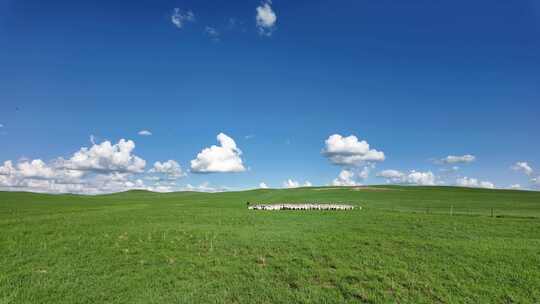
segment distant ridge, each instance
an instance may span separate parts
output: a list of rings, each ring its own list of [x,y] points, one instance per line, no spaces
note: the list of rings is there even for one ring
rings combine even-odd
[[[56,196],[61,195],[90,196],[130,195],[155,194],[166,195],[164,194],[195,193],[215,194],[224,193],[239,193],[255,191],[265,192],[278,191],[294,191],[317,190],[334,190],[338,191],[349,190],[373,190],[378,189],[383,190],[385,189],[390,190],[431,189],[473,191],[490,192],[490,191],[533,192],[540,192],[540,190],[528,189],[503,189],[497,188],[493,189],[456,186],[447,185],[449,186],[439,185],[435,186],[423,185],[394,185],[380,184],[378,185],[346,186],[315,186],[307,187],[285,188],[262,188],[222,191],[212,192],[206,191],[186,190],[167,192],[160,192],[143,189],[134,189],[116,192],[95,194],[75,193],[53,193],[26,191],[12,191],[0,190],[0,193],[21,194],[50,195]]]

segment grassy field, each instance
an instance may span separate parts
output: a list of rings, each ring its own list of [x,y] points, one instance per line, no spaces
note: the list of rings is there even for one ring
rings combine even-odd
[[[138,191],[98,196],[53,195],[0,192],[0,303],[398,303],[540,303],[540,192],[468,189],[449,187],[413,187],[379,186],[360,188],[302,188],[286,190],[259,190],[210,194],[190,192],[162,194]],[[347,202],[363,208],[348,212],[314,211],[247,211],[247,200],[254,202],[307,201],[334,201]]]

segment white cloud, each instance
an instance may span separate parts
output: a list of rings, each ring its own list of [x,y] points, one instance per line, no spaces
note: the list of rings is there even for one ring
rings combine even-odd
[[[177,161],[170,160],[163,162],[156,162],[148,172],[157,175],[163,175],[167,178],[153,178],[156,176],[144,176],[144,160],[132,154],[135,145],[132,141],[120,140],[116,145],[106,141],[100,144],[95,144],[89,148],[82,148],[67,159],[61,158],[54,159],[50,162],[45,162],[39,159],[33,160],[22,159],[18,162],[6,161],[0,165],[0,190],[54,193],[101,194],[137,189],[161,192],[167,192],[185,190],[213,192],[229,190],[225,187],[213,187],[208,183],[204,183],[198,186],[191,186],[179,187],[176,183],[175,178],[185,175]],[[231,148],[233,144],[225,138],[221,138],[223,146]],[[151,181],[151,185],[146,185],[143,179]]]
[[[261,3],[261,5],[256,8],[256,24],[260,34],[266,36],[270,36],[275,29],[275,25],[277,20],[277,16],[273,10],[271,6],[272,2],[268,0]]]
[[[241,158],[242,152],[236,145],[235,141],[230,137],[223,133],[221,133],[216,137],[220,144],[220,146],[213,145],[209,148],[205,148],[197,155],[196,159],[191,160],[191,171],[195,173],[218,173],[241,172],[246,171]]]
[[[183,190],[170,185],[165,185],[155,184],[157,185],[149,186],[145,187],[144,190],[153,191],[151,192],[168,193],[178,191],[179,191]]]
[[[516,162],[511,168],[516,171],[518,171],[522,172],[527,175],[530,176],[532,175],[534,171],[533,170],[529,165],[527,162]]]
[[[357,185],[355,173],[350,170],[342,170],[339,174],[337,178],[333,180],[332,185],[335,186],[353,186]]]
[[[408,174],[407,179],[407,183],[411,184],[422,185],[434,185],[436,184],[434,175],[431,171],[425,172],[418,172],[413,170]]]
[[[27,160],[20,161],[14,166],[12,161],[5,161],[3,165],[0,168],[0,175],[9,178],[13,183],[13,185],[25,183],[24,179],[47,180],[55,180],[62,183],[71,182],[83,176],[84,172],[53,167],[39,159],[29,161]]]
[[[401,172],[396,170],[391,169],[389,170],[384,170],[378,173],[377,174],[376,176],[385,178],[390,179],[394,179],[401,180],[401,178],[403,178],[405,174]]]
[[[148,130],[142,130],[138,132],[138,135],[143,136],[150,136],[153,134]]]
[[[266,183],[262,182],[259,184],[259,188],[264,189],[268,189],[269,188]]]
[[[540,176],[536,176],[535,172],[531,166],[526,162],[516,162],[511,168],[511,169],[516,171],[521,172],[530,177],[530,183],[531,183],[533,187],[540,187]]]
[[[130,140],[121,139],[117,144],[113,144],[109,141],[105,141],[100,144],[96,144],[89,148],[83,147],[68,160],[60,159],[57,161],[57,165],[66,169],[85,171],[90,171],[102,173],[119,172],[139,173],[143,172],[146,164],[145,160],[132,154],[136,144]]]
[[[369,177],[370,172],[373,167],[374,169],[374,165],[370,166],[366,166],[362,169],[363,170],[357,173],[359,174],[357,174],[360,179],[365,180]]]
[[[46,180],[46,177],[41,174],[37,174],[37,172],[42,170],[33,170],[35,172],[32,174],[27,170],[21,169],[21,164],[13,165],[13,162],[8,160],[0,167],[0,187],[18,187],[26,184],[25,179],[37,179]],[[27,164],[31,164],[37,162],[41,163],[41,160],[36,160],[29,163],[26,161],[23,163]],[[45,174],[48,176],[51,174]]]
[[[494,184],[488,181],[481,181],[475,178],[461,177],[456,180],[456,185],[464,187],[485,188],[493,189],[495,186]]]
[[[216,42],[220,40],[220,35],[219,31],[217,31],[214,27],[206,26],[205,28],[205,32],[212,40]]]
[[[378,177],[381,177],[386,179],[388,183],[404,184],[419,185],[436,185],[436,177],[431,171],[423,172],[412,170],[407,174],[400,171],[394,170],[385,170],[378,173],[377,174]]]
[[[171,22],[178,28],[182,28],[186,22],[192,22],[195,20],[195,16],[193,12],[192,11],[182,12],[179,8],[175,8],[173,13],[171,16]]]
[[[371,167],[366,166],[360,171],[352,169],[345,169],[341,170],[337,178],[332,181],[332,186],[353,186],[362,185],[361,181],[366,180],[369,176],[370,171]]]
[[[511,189],[520,189],[522,188],[520,184],[513,184],[508,187]]]
[[[475,161],[476,159],[477,158],[473,155],[467,154],[466,155],[458,156],[450,155],[438,161],[440,163],[449,164],[466,163],[470,163]]]
[[[204,182],[198,186],[194,186],[190,184],[188,184],[180,190],[188,191],[207,192],[221,192],[229,190],[229,188],[225,187],[215,187],[211,186],[209,182]]]
[[[23,161],[14,166],[11,161],[6,161],[3,166],[0,166],[0,189],[14,191],[12,190],[52,193],[69,193],[92,194],[106,193],[130,190],[145,187],[139,182],[134,182],[129,179],[130,173],[126,173],[112,172],[108,174],[98,174],[66,169],[47,164],[39,160],[33,160],[31,161]]]
[[[102,174],[96,175],[91,178],[86,180],[84,185],[85,187],[85,192],[88,194],[111,193],[124,191],[137,189],[142,190],[148,190],[148,188],[141,179],[137,179],[133,180],[130,178],[133,173],[127,173],[113,172],[108,174]]]
[[[40,159],[29,161],[25,161],[17,165],[18,172],[24,177],[33,178],[37,178],[48,179],[54,177],[55,173],[54,169],[50,167],[46,164]]]
[[[10,160],[7,161],[6,160],[2,166],[0,166],[0,175],[4,176],[11,175],[15,172],[16,169],[14,167],[12,161],[8,161]]]
[[[290,188],[307,187],[311,187],[312,185],[312,183],[308,181],[304,181],[306,182],[302,185],[297,181],[292,179],[289,179],[283,182],[283,187],[286,188]]]
[[[493,189],[495,188],[495,186],[492,182],[486,181],[481,181],[480,183],[480,187],[482,188],[486,188]]]
[[[17,191],[48,192],[46,193],[69,192],[80,192],[76,188],[81,187],[74,183],[70,184],[61,183],[57,183],[53,180],[29,177],[24,177],[17,172],[11,175],[0,175],[0,190]]]
[[[540,186],[540,176],[536,177],[531,179],[531,183],[535,186]]]
[[[167,179],[174,180],[182,177],[186,175],[185,174],[181,168],[181,166],[175,161],[173,160],[169,160],[164,162],[160,162],[158,161],[154,163],[153,168],[149,170],[149,173],[152,173],[163,174]]]
[[[359,141],[356,136],[352,135],[345,137],[338,134],[335,134],[328,137],[325,141],[325,147],[322,152],[333,164],[343,166],[357,166],[366,163],[384,161],[385,157],[384,153],[374,149],[370,149],[370,145],[365,140]]]
[[[48,163],[39,159],[31,160],[21,160],[15,164],[11,161],[5,161],[0,168],[0,189],[38,192],[59,193],[69,192],[71,193],[92,194],[114,192],[144,187],[140,182],[131,180],[132,175],[143,172],[145,164],[144,160],[131,154],[136,144],[130,141],[120,140],[118,144],[113,145],[108,141],[95,145],[90,148],[82,148],[69,159],[58,158]]]

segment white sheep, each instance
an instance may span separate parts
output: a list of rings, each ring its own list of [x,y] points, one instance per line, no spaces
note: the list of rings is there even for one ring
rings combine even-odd
[[[248,204],[248,209],[251,210],[353,210],[355,207],[351,205],[337,204],[329,204],[311,203],[297,204],[281,203],[276,204],[266,204],[252,205]]]

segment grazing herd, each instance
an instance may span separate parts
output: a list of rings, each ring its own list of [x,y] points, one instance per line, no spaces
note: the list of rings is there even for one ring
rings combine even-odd
[[[355,207],[351,205],[339,204],[327,203],[329,204],[311,203],[300,203],[296,204],[286,203],[264,204],[259,204],[251,205],[248,201],[247,205],[249,210],[353,210]]]

